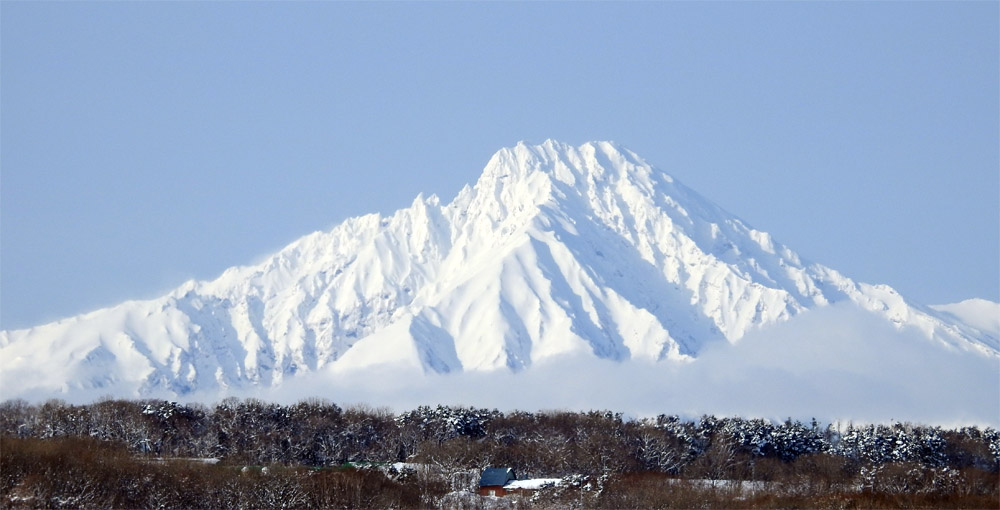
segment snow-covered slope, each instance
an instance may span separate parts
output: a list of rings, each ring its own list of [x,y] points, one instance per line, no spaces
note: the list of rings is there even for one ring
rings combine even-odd
[[[942,305],[931,305],[932,309],[947,314],[996,338],[1000,338],[1000,304],[986,300],[978,299],[969,299],[958,303]]]
[[[785,321],[810,309],[838,302],[854,303],[885,318],[899,328],[916,328],[944,349],[970,352],[989,358],[1000,358],[999,332],[948,308],[933,309],[907,302],[890,287],[857,283],[831,269],[805,261],[764,232],[752,228],[624,148],[605,141],[574,147],[548,140],[539,146],[521,144],[495,153],[474,187],[465,187],[451,203],[442,204],[436,196],[418,196],[410,206],[386,217],[375,214],[350,219],[328,232],[318,232],[299,239],[257,266],[233,267],[212,282],[189,282],[160,299],[133,302],[29,329],[0,332],[0,366],[3,397],[85,389],[127,394],[167,391],[177,394],[216,388],[276,385],[300,372],[361,370],[383,364],[410,366],[428,372],[522,370],[542,360],[580,354],[606,359],[671,363],[691,361],[712,342],[736,343],[750,331]]]

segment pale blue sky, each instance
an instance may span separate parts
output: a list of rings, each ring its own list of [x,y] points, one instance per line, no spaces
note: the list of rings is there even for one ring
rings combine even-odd
[[[250,263],[309,232],[329,228],[347,217],[408,206],[419,191],[447,199],[476,178],[493,151],[517,142],[615,140],[806,257],[862,281],[889,284],[917,303],[941,303],[976,297],[1000,300],[1000,31],[998,2],[760,3],[353,3],[171,2],[29,3],[2,1],[0,10],[0,328],[20,328],[132,299],[158,296],[189,278],[212,279],[229,266]]]

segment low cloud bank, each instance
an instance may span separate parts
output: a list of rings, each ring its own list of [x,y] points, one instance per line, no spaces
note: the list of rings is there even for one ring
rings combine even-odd
[[[854,307],[836,305],[804,313],[792,321],[749,334],[734,346],[721,341],[707,348],[697,360],[686,364],[625,362],[619,363],[586,357],[566,357],[534,366],[516,375],[505,371],[426,376],[418,371],[385,367],[345,375],[315,374],[287,381],[281,386],[252,396],[286,403],[309,397],[323,397],[341,404],[359,403],[401,411],[421,405],[451,404],[512,410],[575,410],[608,409],[639,417],[667,413],[696,418],[704,413],[780,419],[869,422],[908,421],[946,426],[969,424],[1000,425],[1000,362],[974,354],[954,351],[932,342],[917,331],[893,329],[885,320]]]
[[[703,414],[807,420],[860,423],[906,421],[950,427],[971,424],[1000,427],[1000,360],[950,349],[930,340],[915,330],[896,330],[882,318],[850,305],[836,305],[808,311],[788,322],[750,333],[735,345],[720,341],[710,345],[690,363],[611,362],[588,356],[568,356],[537,364],[517,374],[506,371],[427,375],[416,369],[385,366],[352,373],[300,374],[277,387],[194,393],[180,398],[165,394],[147,397],[212,404],[228,396],[253,397],[287,404],[317,396],[344,405],[360,404],[402,411],[421,405],[457,405],[514,410],[614,410],[637,416],[676,414],[693,419]],[[80,404],[110,395],[128,395],[135,387],[121,386],[120,391],[108,386],[56,395],[44,391],[18,395],[37,402],[54,396]]]

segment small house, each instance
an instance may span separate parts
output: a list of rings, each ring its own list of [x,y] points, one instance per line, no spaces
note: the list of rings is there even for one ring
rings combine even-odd
[[[517,478],[512,468],[486,468],[481,475],[479,486],[479,494],[483,496],[504,496],[507,492],[504,487]]]

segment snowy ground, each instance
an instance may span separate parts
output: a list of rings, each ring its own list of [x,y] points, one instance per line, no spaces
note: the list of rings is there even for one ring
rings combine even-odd
[[[504,489],[509,490],[521,489],[532,490],[537,490],[548,487],[559,485],[562,479],[558,478],[538,478],[534,479],[516,480],[504,486]]]

